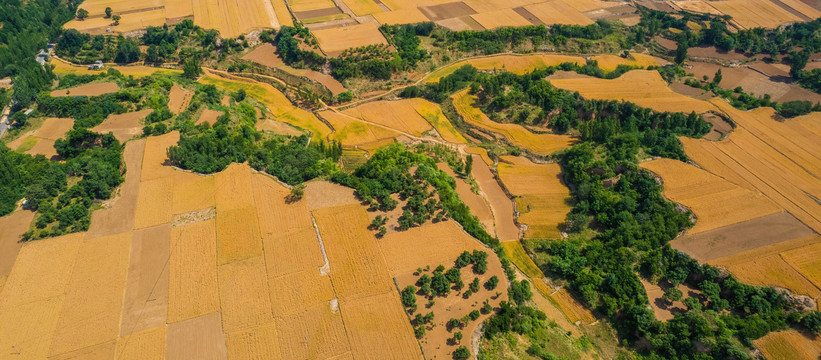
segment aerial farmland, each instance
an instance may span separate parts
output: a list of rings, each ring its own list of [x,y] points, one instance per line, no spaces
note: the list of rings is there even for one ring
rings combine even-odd
[[[230,2],[162,0],[56,2],[33,0],[0,5],[0,223],[0,359],[454,359],[819,359],[821,350],[821,2],[814,0],[699,1],[578,0],[251,0]]]

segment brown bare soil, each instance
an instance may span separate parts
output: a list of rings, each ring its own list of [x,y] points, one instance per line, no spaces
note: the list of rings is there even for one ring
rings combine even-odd
[[[295,69],[285,65],[281,58],[277,55],[275,47],[271,44],[265,43],[242,57],[242,59],[258,63],[265,66],[282,70],[290,74],[298,76],[302,76],[320,83],[326,87],[334,94],[338,94],[346,91],[345,87],[338,81],[331,76],[323,73],[308,69]]]
[[[757,62],[741,67],[725,67],[711,63],[691,62],[692,68],[686,72],[692,72],[697,80],[702,80],[705,74],[711,81],[719,68],[722,72],[722,80],[719,86],[725,89],[734,89],[740,86],[746,93],[751,93],[759,97],[769,94],[774,101],[781,102],[799,100],[804,100],[814,102],[821,102],[821,95],[802,88],[796,83],[782,70],[762,62]]]
[[[172,113],[177,114],[181,112],[186,109],[192,98],[193,92],[185,89],[176,84],[174,84],[171,89],[169,95],[169,102],[168,106]]]
[[[476,180],[483,195],[487,200],[493,212],[497,237],[502,241],[518,240],[520,232],[518,227],[514,222],[514,209],[513,202],[508,198],[484,161],[475,161],[479,159],[474,158],[474,164],[472,174]]]
[[[9,275],[22,245],[20,241],[22,235],[28,230],[30,225],[34,218],[34,212],[20,209],[13,213],[0,218],[0,276],[5,276]]]
[[[302,20],[326,16],[340,14],[343,12],[337,7],[330,7],[326,8],[304,11],[295,11],[294,16],[298,19]]]
[[[728,136],[733,129],[732,125],[728,122],[722,118],[714,114],[710,113],[701,114],[705,120],[713,126],[711,130],[708,134],[703,136],[704,139],[716,141]]]
[[[720,51],[713,46],[695,46],[688,49],[688,56],[692,58],[708,58],[721,60],[729,62],[730,61],[742,61],[750,59],[750,57],[733,51],[729,52]]]
[[[360,202],[354,195],[353,189],[329,182],[325,181],[315,181],[307,184],[305,191],[305,197],[303,201],[306,201],[308,210],[313,211],[321,208],[338,206],[343,205],[359,203]]]
[[[439,5],[419,7],[419,10],[428,18],[432,21],[436,21],[470,15],[478,13],[462,1],[453,2]]]
[[[652,309],[657,320],[664,321],[671,320],[677,314],[686,312],[687,308],[683,302],[684,299],[701,295],[700,291],[687,287],[686,285],[680,284],[678,288],[683,293],[682,300],[678,301],[669,301],[662,298],[663,297],[665,288],[669,288],[669,285],[661,286],[661,284],[652,283],[642,278],[639,278],[647,294]]]
[[[127,170],[124,183],[120,186],[112,200],[106,202],[103,208],[92,213],[90,226],[85,238],[92,238],[130,231],[133,227],[142,169],[143,154],[145,147],[145,139],[127,142],[123,155]]]
[[[222,328],[222,320],[219,312],[214,312],[209,314],[168,325],[166,342],[167,346],[167,360],[185,360],[192,359],[215,360],[227,360],[227,351],[225,337]]]
[[[154,110],[149,109],[145,109],[135,112],[120,114],[114,114],[110,115],[99,125],[90,130],[101,133],[106,133],[110,132],[121,142],[123,142],[141,134],[143,127],[140,122]]]
[[[52,91],[50,94],[52,97],[73,96],[96,96],[116,92],[120,89],[117,84],[113,82],[105,82],[103,83],[94,83],[81,85],[73,88]]]
[[[811,235],[813,231],[785,211],[761,217],[697,234],[678,238],[671,242],[672,247],[684,252],[696,259],[703,262],[732,255],[765,246],[804,237]]]
[[[222,115],[222,112],[208,109],[205,109],[198,119],[196,123],[198,125],[202,123],[207,123],[212,126],[216,123],[219,116]]]
[[[456,191],[462,201],[471,209],[471,213],[477,217],[480,222],[491,235],[495,235],[495,229],[492,212],[487,202],[482,196],[473,193],[470,185],[456,175],[450,167],[445,163],[438,163],[437,165],[439,169],[445,171],[449,176],[454,177],[456,184]]]
[[[170,223],[153,227],[134,231],[127,276],[122,317],[120,328],[120,338],[136,333],[165,325],[168,311],[169,271],[168,267],[170,255],[169,249],[171,229]]]
[[[274,133],[282,135],[299,136],[303,134],[304,132],[287,124],[286,123],[271,119],[264,119],[256,122],[255,126],[257,130],[264,131],[270,131]]]

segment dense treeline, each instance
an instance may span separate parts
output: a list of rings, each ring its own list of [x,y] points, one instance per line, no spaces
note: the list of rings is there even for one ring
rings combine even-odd
[[[294,68],[310,68],[314,70],[320,70],[325,63],[325,58],[320,54],[311,50],[303,50],[299,44],[305,44],[305,47],[317,47],[317,40],[306,28],[297,23],[296,27],[286,26],[281,27],[278,33],[272,39],[269,33],[266,33],[260,38],[264,41],[272,42],[285,63]]]

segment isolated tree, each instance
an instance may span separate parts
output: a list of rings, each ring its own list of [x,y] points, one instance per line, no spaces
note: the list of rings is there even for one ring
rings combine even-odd
[[[454,360],[465,360],[469,358],[470,356],[470,351],[465,346],[461,346],[456,350],[454,351],[452,356]]]
[[[112,10],[111,7],[106,7],[105,10],[105,17],[107,18],[111,18],[112,14]]]
[[[495,275],[494,275],[486,281],[485,286],[488,290],[492,290],[495,289],[499,282],[499,278]]]
[[[468,177],[471,174],[472,170],[473,159],[472,155],[468,155],[466,158],[465,163],[465,173]]]
[[[722,74],[721,69],[718,69],[714,76],[712,83],[713,82],[717,87],[719,84],[722,80]]]
[[[415,296],[417,289],[414,285],[409,285],[401,292],[401,300],[403,305],[407,308],[416,308],[416,296]]]
[[[119,15],[113,15],[112,18],[114,21],[114,25],[119,25],[119,20],[120,22],[121,16]]]
[[[301,200],[304,195],[305,186],[304,184],[300,184],[298,185],[293,187],[286,200],[289,202],[296,202],[300,200]]]
[[[202,70],[197,59],[192,58],[187,61],[184,65],[183,70],[183,76],[189,79],[196,79],[202,72]]]
[[[79,9],[77,12],[76,16],[79,20],[83,20],[89,16],[89,14],[87,10],[83,9]]]
[[[675,58],[675,63],[679,65],[683,64],[687,57],[688,47],[687,43],[684,41],[679,40],[677,48]]]

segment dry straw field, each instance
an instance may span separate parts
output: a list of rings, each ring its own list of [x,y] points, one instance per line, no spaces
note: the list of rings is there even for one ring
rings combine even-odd
[[[59,90],[54,90],[49,94],[54,97],[71,96],[96,96],[116,92],[120,89],[117,84],[113,82],[104,82],[102,83],[94,83],[86,84],[71,88]]]
[[[323,52],[327,55],[333,57],[338,55],[346,49],[379,44],[387,44],[387,41],[378,29],[376,24],[368,22],[339,28],[332,28],[317,30],[312,32],[316,37]],[[368,0],[351,0],[354,1],[370,1]]]
[[[54,144],[57,139],[64,137],[67,132],[73,127],[74,120],[69,118],[46,118],[40,127],[24,134],[7,144],[9,148],[24,152],[33,155],[41,154],[49,158],[57,156],[57,153]]]
[[[500,55],[460,61],[435,71],[428,76],[425,81],[430,83],[437,82],[442,78],[453,73],[458,69],[465,65],[470,65],[480,70],[491,70],[508,71],[519,75],[531,72],[535,69],[545,67],[558,65],[566,62],[579,64],[581,65],[585,63],[585,59],[579,56],[544,54],[537,55]]]
[[[769,359],[817,360],[821,356],[821,339],[818,338],[812,339],[810,335],[800,333],[794,330],[783,331],[771,333],[753,342],[756,348],[760,349],[764,356]]]
[[[141,134],[143,126],[140,121],[146,118],[153,110],[151,109],[146,109],[138,111],[122,114],[111,114],[100,124],[91,129],[93,131],[105,134],[110,132],[121,142],[131,139]]]

